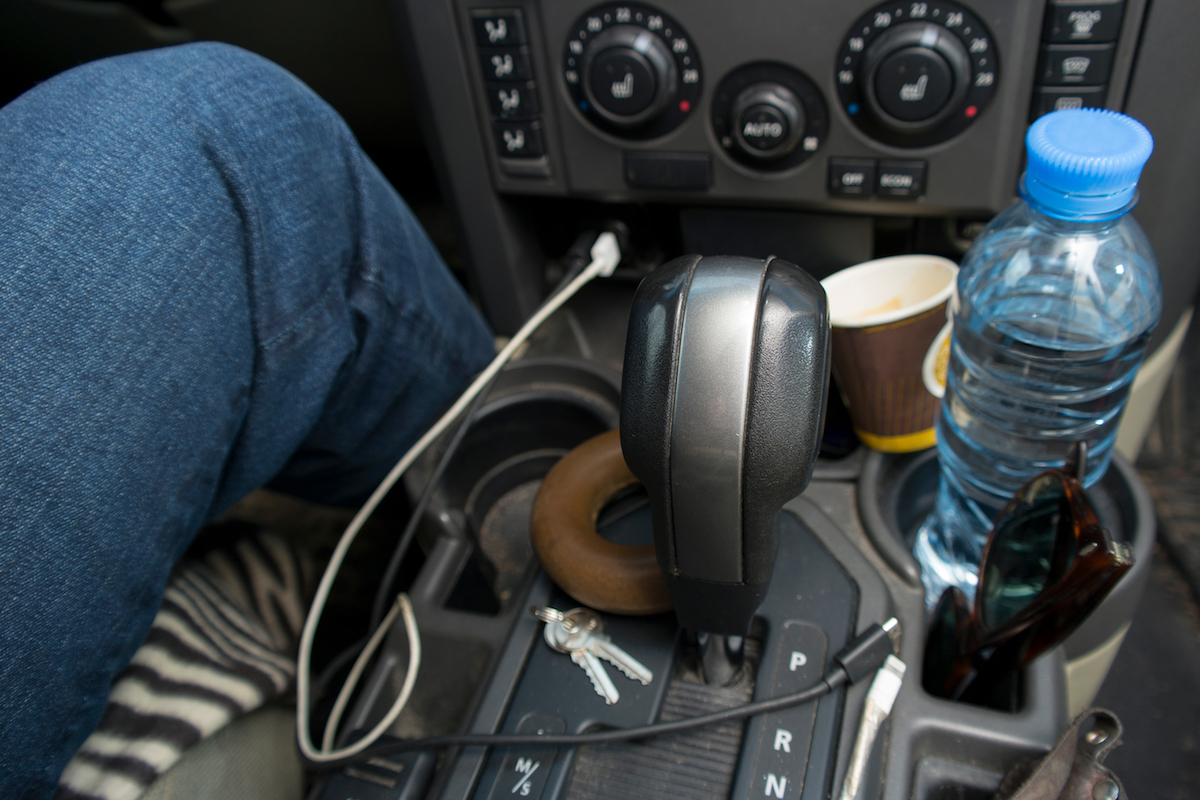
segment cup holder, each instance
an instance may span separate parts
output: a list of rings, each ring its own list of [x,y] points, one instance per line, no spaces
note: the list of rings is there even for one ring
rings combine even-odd
[[[534,561],[529,539],[529,516],[541,479],[562,456],[582,442],[617,426],[619,411],[619,376],[588,362],[566,359],[529,359],[511,363],[501,372],[438,484],[425,518],[444,535],[469,537],[474,546],[473,562],[493,589],[500,606],[513,594]],[[410,495],[418,494],[440,455],[429,454],[408,485]]]
[[[1101,522],[1117,539],[1132,543],[1136,563],[1097,609],[1065,643],[1065,656],[1070,661],[1091,653],[1121,632],[1131,619],[1149,574],[1155,533],[1155,518],[1152,500],[1133,467],[1118,454],[1103,479],[1086,492]],[[858,488],[859,509],[867,534],[884,560],[910,585],[920,586],[920,567],[910,553],[918,528],[933,506],[936,496],[939,474],[935,449],[912,454],[889,455],[873,451],[865,458]]]

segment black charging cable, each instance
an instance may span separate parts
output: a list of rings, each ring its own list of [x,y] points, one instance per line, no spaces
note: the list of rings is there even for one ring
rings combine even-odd
[[[890,632],[897,625],[894,617],[882,625],[873,623],[834,658],[834,666],[822,680],[808,689],[709,714],[630,728],[618,728],[578,734],[452,734],[405,741],[394,741],[375,745],[352,757],[323,763],[308,763],[307,768],[315,770],[331,770],[381,757],[414,750],[435,749],[456,746],[524,747],[537,746],[576,746],[640,740],[778,711],[817,700],[843,685],[857,682],[874,674],[894,650]]]

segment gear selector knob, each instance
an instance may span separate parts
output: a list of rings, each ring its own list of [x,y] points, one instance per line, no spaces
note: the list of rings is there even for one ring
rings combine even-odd
[[[825,294],[818,282],[801,269],[781,259],[681,256],[653,272],[638,288],[629,323],[622,384],[621,443],[626,462],[649,492],[657,558],[680,623],[688,629],[735,636],[745,635],[768,586],[778,545],[778,518],[782,505],[807,487],[820,442],[829,376],[829,316]]]

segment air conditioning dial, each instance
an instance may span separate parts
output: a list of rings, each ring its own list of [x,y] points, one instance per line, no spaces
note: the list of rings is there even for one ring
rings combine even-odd
[[[842,42],[834,75],[841,104],[856,126],[875,139],[898,146],[921,147],[944,141],[964,131],[981,113],[993,95],[999,72],[992,36],[979,19],[957,3],[940,1],[881,5],[859,18]]]
[[[615,125],[625,128],[635,127],[660,114],[668,101],[678,93],[679,73],[670,52],[659,38],[646,29],[631,25],[621,25],[604,31],[586,46],[583,55],[584,90],[593,110]]]
[[[572,28],[563,57],[563,78],[579,110],[593,124],[607,132],[629,139],[647,139],[665,135],[684,121],[695,106],[700,96],[701,72],[699,57],[686,33],[678,23],[652,7],[630,4],[598,6],[580,18]]]

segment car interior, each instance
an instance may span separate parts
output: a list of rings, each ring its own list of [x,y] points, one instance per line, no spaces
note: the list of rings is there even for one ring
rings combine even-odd
[[[464,413],[406,471],[348,553],[312,651],[314,737],[329,717],[340,717],[339,745],[382,726],[381,747],[428,737],[478,735],[435,748],[378,750],[327,765],[305,764],[296,750],[295,704],[276,704],[237,721],[191,751],[143,797],[244,797],[352,800],[532,798],[991,798],[1013,768],[1047,755],[1079,714],[1100,705],[1124,721],[1123,743],[1105,762],[1134,796],[1191,797],[1200,783],[1195,753],[1200,734],[1200,553],[1191,455],[1200,363],[1189,327],[1200,282],[1200,6],[1186,0],[653,0],[647,3],[547,0],[6,0],[0,3],[0,104],[66,68],[106,56],[203,40],[227,41],[265,56],[296,74],[334,107],[415,212],[512,357]],[[675,608],[588,580],[607,573],[602,550],[551,554],[565,520],[547,515],[543,478],[583,445],[619,428],[634,480],[618,479],[580,512],[604,541],[640,553],[653,576],[662,458],[675,458],[674,491],[695,498],[697,528],[719,503],[705,470],[721,458],[719,397],[743,390],[747,404],[779,402],[768,382],[732,388],[722,360],[699,361],[673,423],[659,424],[666,397],[633,403],[621,391],[655,382],[656,323],[677,257],[694,254],[717,266],[782,258],[816,281],[854,264],[891,256],[928,253],[958,262],[986,222],[1015,201],[1029,123],[1060,108],[1111,108],[1140,120],[1155,137],[1134,212],[1157,254],[1165,304],[1123,419],[1112,467],[1088,495],[1105,528],[1132,547],[1135,565],[1077,630],[1014,677],[1001,700],[962,703],[931,695],[920,679],[928,620],[912,540],[938,489],[936,452],[881,453],[858,442],[837,385],[802,385],[814,413],[758,435],[755,458],[731,467],[768,511],[763,555],[679,545],[678,555],[719,583],[728,558],[747,558],[761,573],[753,592],[674,587]],[[511,737],[597,733],[685,720],[808,689],[837,669],[851,674],[864,635],[909,666],[874,740],[864,738],[873,675],[824,687],[818,699],[659,735],[532,745]],[[219,533],[261,526],[294,535],[326,559],[354,514],[258,491],[210,528]],[[332,708],[383,593],[404,590],[419,639],[401,617],[389,622],[346,707]],[[616,242],[619,257],[555,311],[543,304],[597,257],[596,242]],[[551,634],[579,631],[583,621],[618,649],[589,662]],[[711,326],[687,341],[739,335],[725,296],[710,303]],[[1097,715],[1081,729],[1101,760],[1108,716]],[[912,84],[896,66],[917,51],[931,68]],[[796,285],[788,309],[804,307],[804,288]],[[811,465],[788,462],[795,451],[815,454]],[[797,330],[816,324],[795,310]],[[689,434],[707,443],[684,451]]]

